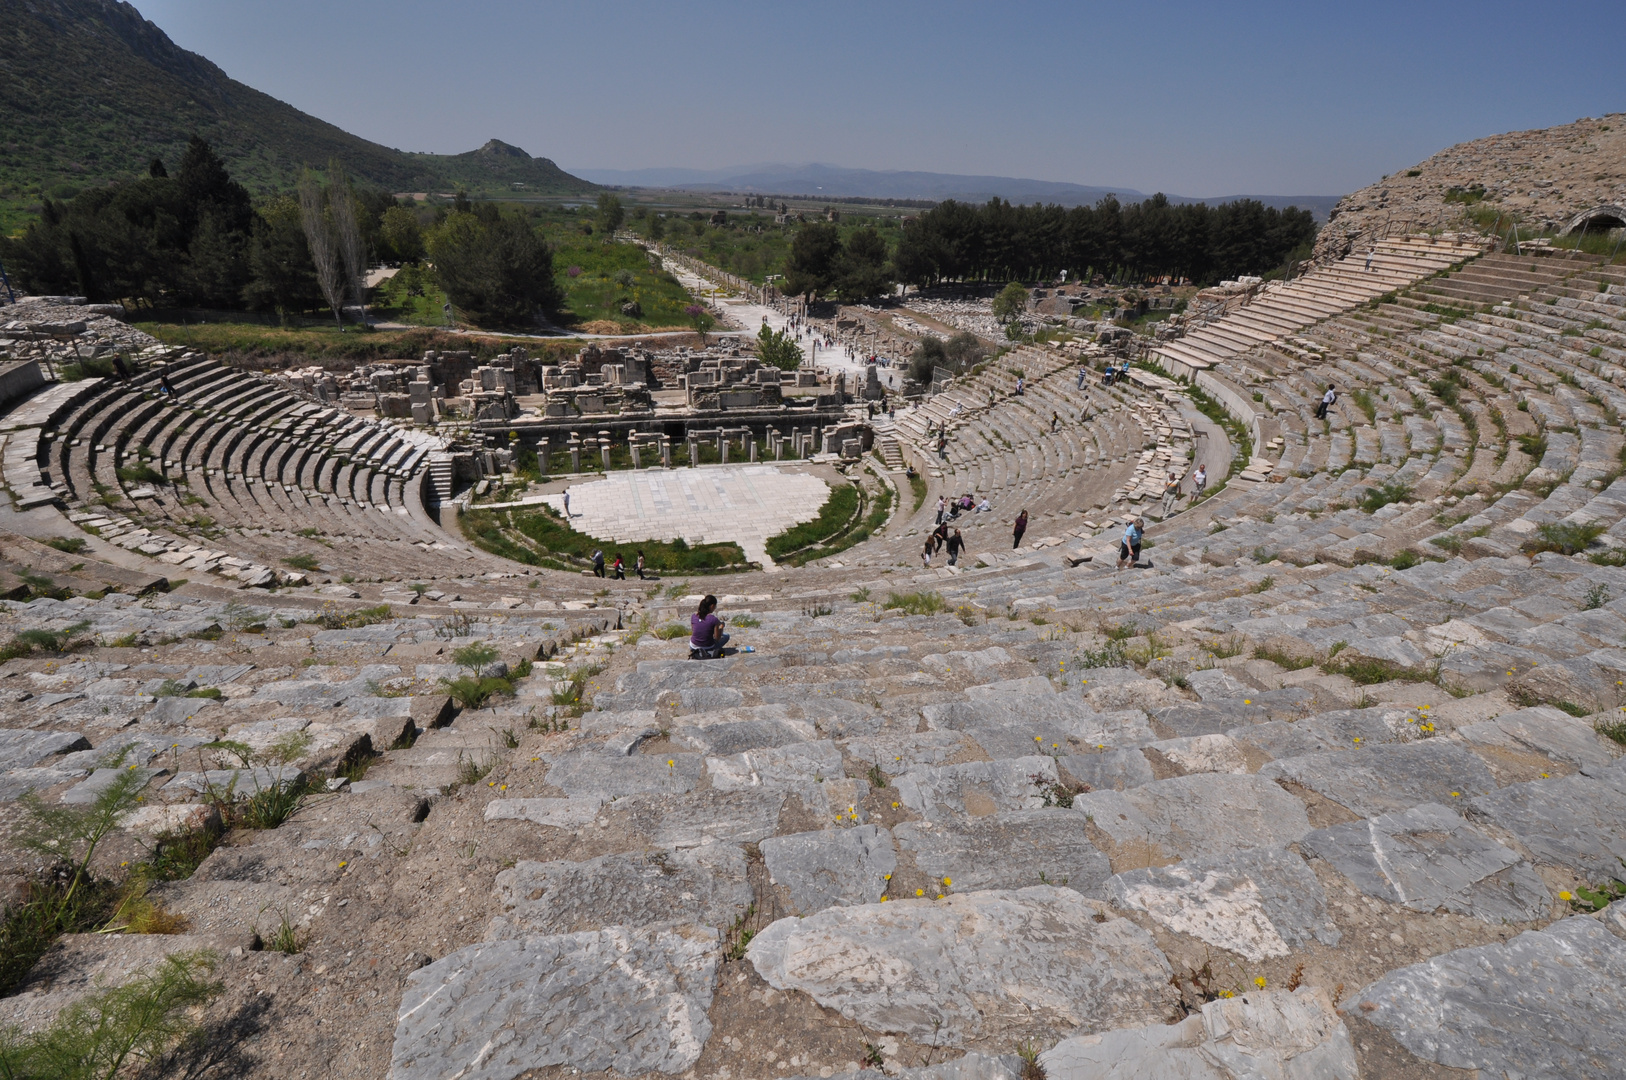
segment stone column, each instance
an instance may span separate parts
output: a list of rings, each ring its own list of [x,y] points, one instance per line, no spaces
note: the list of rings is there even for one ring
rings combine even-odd
[[[725,436],[719,437],[719,446],[720,460],[722,464],[728,464],[729,458],[730,440]]]
[[[748,460],[753,463],[758,462],[758,449],[757,440],[754,434],[747,436],[748,444]]]
[[[641,469],[640,450],[639,442],[629,439],[629,449],[632,461],[632,465],[634,469]]]
[[[688,441],[688,449],[689,463],[691,468],[697,467],[698,463],[698,441],[691,437]]]
[[[549,460],[551,452],[550,437],[543,434],[537,446],[538,469],[541,477],[545,479],[549,470]]]
[[[571,463],[571,469],[572,473],[580,473],[581,469],[581,444],[577,435],[573,433],[570,436],[569,451]]]
[[[671,441],[669,437],[663,434],[660,438],[660,450],[662,465],[663,468],[671,468]]]
[[[609,472],[611,468],[611,441],[606,435],[601,437],[599,442],[603,467],[606,472]]]

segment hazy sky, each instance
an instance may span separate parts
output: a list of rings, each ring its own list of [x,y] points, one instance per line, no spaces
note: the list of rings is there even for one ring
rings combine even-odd
[[[1185,194],[1343,194],[1462,140],[1626,109],[1626,69],[1612,40],[1622,9],[1615,3],[1060,3],[1022,2],[704,3],[366,0],[136,0],[137,8],[181,45],[211,58],[229,75],[364,137],[402,149],[461,153],[495,136],[569,168],[714,167],[774,162],[1003,175]]]

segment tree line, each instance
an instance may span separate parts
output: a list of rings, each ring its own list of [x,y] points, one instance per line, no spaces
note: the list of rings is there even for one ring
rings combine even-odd
[[[67,201],[43,200],[40,217],[15,238],[0,237],[0,257],[21,289],[35,294],[81,294],[93,301],[156,307],[196,307],[274,311],[284,316],[328,308],[341,323],[344,310],[365,303],[364,269],[376,261],[411,264],[427,257],[447,298],[477,324],[518,324],[557,310],[563,300],[554,279],[552,249],[532,225],[489,204],[474,205],[460,195],[451,207],[421,208],[385,193],[351,186],[339,162],[330,162],[323,178],[307,168],[296,193],[271,198],[256,206],[205,141],[194,135],[172,175],[162,161],[154,158],[144,179],[88,190]]]
[[[872,229],[857,230],[843,244],[834,226],[821,223],[804,225],[793,240],[786,266],[786,291],[795,294],[819,294],[854,300],[878,294],[898,282],[924,287],[950,281],[1048,280],[1066,270],[1073,279],[1095,273],[1111,279],[1138,280],[1167,276],[1200,284],[1273,270],[1292,258],[1307,257],[1317,229],[1310,211],[1270,208],[1255,200],[1240,200],[1215,206],[1194,203],[1175,206],[1162,194],[1128,206],[1109,196],[1093,206],[1015,205],[997,197],[980,206],[949,200],[906,222],[889,258],[879,233]]]

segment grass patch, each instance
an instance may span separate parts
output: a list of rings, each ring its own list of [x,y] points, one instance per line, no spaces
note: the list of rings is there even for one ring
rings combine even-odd
[[[55,653],[63,653],[91,646],[94,642],[82,636],[90,625],[88,621],[81,621],[59,631],[36,629],[18,631],[5,646],[0,646],[0,662],[30,655],[36,651]]]
[[[88,541],[81,537],[74,537],[70,538],[51,538],[44,541],[47,545],[59,551],[71,554],[80,554],[86,549]]]
[[[900,610],[910,615],[934,615],[945,611],[947,607],[946,602],[941,594],[934,591],[921,591],[910,593],[890,592],[882,607],[888,610]]]
[[[703,574],[751,569],[742,548],[732,542],[691,547],[681,538],[670,541],[640,541],[635,544],[617,545],[574,530],[548,506],[536,510],[509,512],[476,510],[460,515],[459,522],[466,536],[486,551],[524,563],[573,571],[590,568],[592,551],[602,550],[610,563],[618,551],[630,557],[636,549],[645,551],[646,567],[659,573]]]
[[[914,500],[912,513],[919,511],[928,494],[928,486],[923,476],[917,472],[909,475],[908,479],[912,495]]]
[[[752,627],[760,627],[761,624],[760,619],[748,614],[744,614],[735,617],[730,620],[731,624],[737,627],[751,628]]]
[[[816,519],[792,527],[767,541],[765,550],[777,562],[784,561],[797,552],[832,539],[850,527],[857,517],[862,503],[859,488],[853,484],[834,488]]]
[[[1357,504],[1361,510],[1369,514],[1373,513],[1387,505],[1404,501],[1410,498],[1413,489],[1402,483],[1391,481],[1366,490]]]
[[[1626,748],[1626,719],[1600,720],[1594,723],[1594,727],[1598,734]]]
[[[1267,647],[1256,647],[1253,653],[1255,659],[1265,660],[1275,664],[1285,670],[1294,671],[1303,670],[1312,666],[1315,660],[1311,657],[1290,655],[1278,649]]]
[[[320,569],[319,561],[309,554],[297,554],[285,557],[281,560],[284,565],[294,569],[309,572],[314,572]]]
[[[147,484],[155,486],[163,486],[169,483],[168,478],[144,462],[118,468],[115,472],[121,481],[127,484]]]
[[[1607,527],[1601,522],[1578,523],[1566,521],[1544,523],[1538,526],[1536,535],[1526,540],[1520,549],[1530,554],[1552,551],[1569,557],[1583,551],[1605,533]]]
[[[678,623],[671,623],[657,629],[653,632],[655,637],[661,640],[673,640],[691,634],[691,629]]]

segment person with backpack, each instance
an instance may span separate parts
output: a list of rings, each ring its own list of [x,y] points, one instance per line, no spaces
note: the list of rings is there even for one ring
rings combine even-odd
[[[618,552],[615,557],[613,566],[614,576],[615,580],[625,580],[624,565],[622,555]]]
[[[1322,397],[1315,414],[1316,419],[1325,420],[1332,405],[1336,403],[1337,397],[1334,384],[1329,383],[1327,390]]]
[[[1168,475],[1163,496],[1163,513],[1166,518],[1171,511],[1173,506],[1178,500],[1182,481],[1177,471],[1171,471]]]

